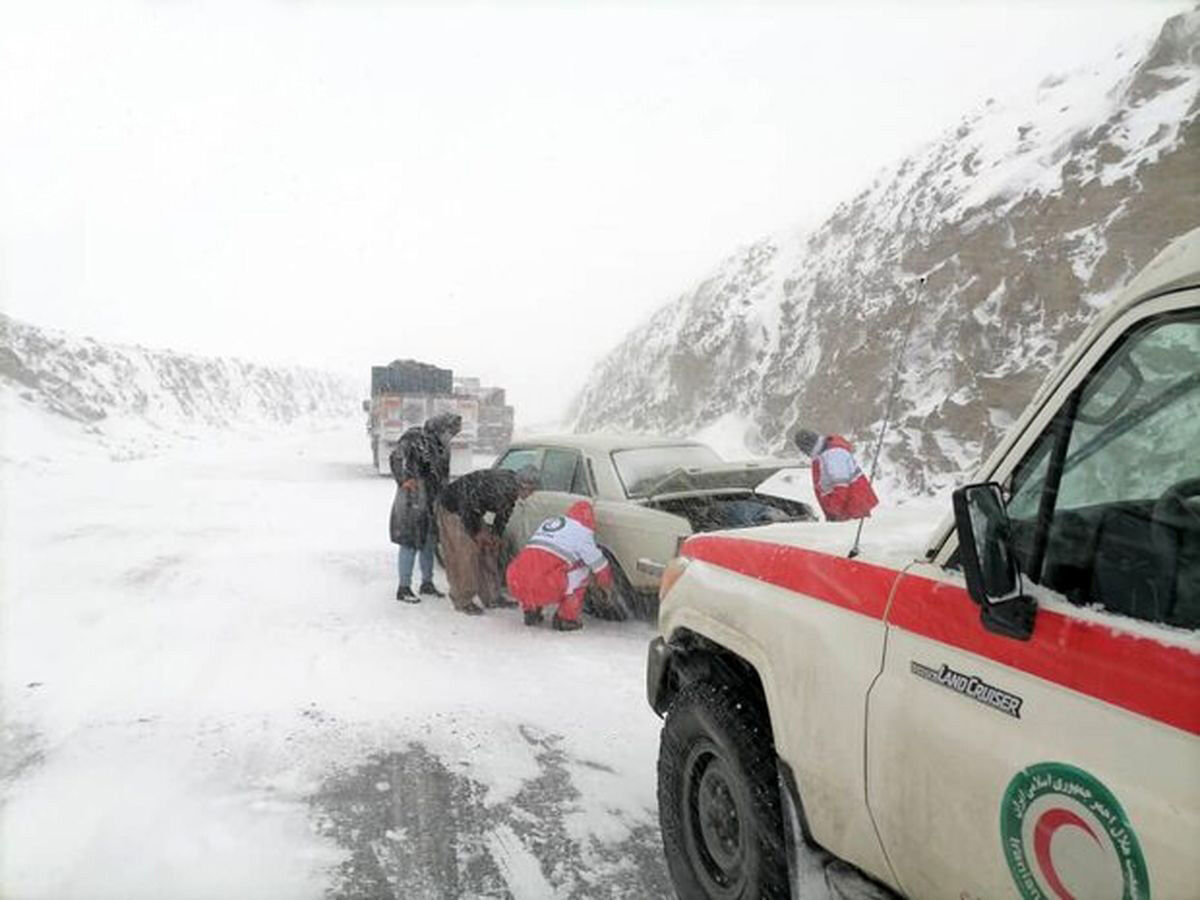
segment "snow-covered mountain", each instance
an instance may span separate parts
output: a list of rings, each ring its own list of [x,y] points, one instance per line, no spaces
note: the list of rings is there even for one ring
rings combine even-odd
[[[697,286],[653,315],[599,363],[574,406],[575,427],[584,430],[611,428],[689,434],[732,421],[747,421],[750,444],[763,451],[780,449],[786,427],[799,419],[815,428],[843,432],[867,448],[875,442],[911,314],[913,329],[900,371],[894,420],[881,463],[881,477],[908,493],[938,489],[973,467],[1022,408],[1063,350],[1114,292],[1173,237],[1200,224],[1200,11],[1170,18],[1153,41],[1125,47],[1089,69],[1043,80],[1031,94],[1004,105],[991,99],[939,139],[879,175],[865,191],[839,206],[815,231],[770,236],[728,258]]]
[[[36,454],[51,450],[38,444],[83,435],[119,455],[135,455],[179,437],[212,429],[254,429],[341,418],[357,414],[364,387],[351,378],[311,369],[267,366],[232,358],[208,358],[137,346],[108,344],[26,324],[0,313],[0,455],[11,455],[16,442]]]

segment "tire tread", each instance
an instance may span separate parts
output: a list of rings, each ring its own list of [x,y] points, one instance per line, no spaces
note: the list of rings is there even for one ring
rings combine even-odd
[[[707,896],[691,870],[683,840],[683,817],[674,800],[681,793],[682,761],[686,755],[688,732],[697,725],[716,732],[733,751],[734,760],[749,782],[754,832],[760,851],[759,877],[737,900],[787,900],[790,896],[775,751],[767,713],[747,692],[728,685],[697,681],[683,687],[672,701],[662,731],[658,764],[658,794],[660,823],[667,862],[681,900],[703,900]]]

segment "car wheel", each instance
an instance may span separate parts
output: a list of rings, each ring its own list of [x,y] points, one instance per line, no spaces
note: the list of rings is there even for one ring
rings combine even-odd
[[[682,689],[672,703],[662,730],[658,766],[658,803],[665,855],[679,897],[715,900],[784,900],[790,896],[774,749],[765,716],[735,690],[699,681]]]
[[[590,586],[585,596],[585,611],[596,618],[613,621],[625,621],[639,612],[639,599],[614,556],[605,548],[600,548],[608,562],[613,578],[613,584],[611,592],[611,601],[605,596],[604,592],[594,585]]]

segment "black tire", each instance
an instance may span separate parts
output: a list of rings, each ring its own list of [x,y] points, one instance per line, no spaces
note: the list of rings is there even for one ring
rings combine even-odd
[[[787,900],[790,895],[775,753],[766,713],[734,689],[698,681],[683,688],[672,702],[662,729],[658,765],[659,816],[666,860],[680,900]]]

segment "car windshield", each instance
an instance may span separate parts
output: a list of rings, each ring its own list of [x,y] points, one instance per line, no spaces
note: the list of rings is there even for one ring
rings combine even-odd
[[[620,450],[611,455],[627,496],[632,497],[646,497],[657,482],[676,470],[703,467],[721,463],[721,458],[715,451],[705,445],[693,444]]]

